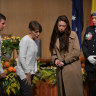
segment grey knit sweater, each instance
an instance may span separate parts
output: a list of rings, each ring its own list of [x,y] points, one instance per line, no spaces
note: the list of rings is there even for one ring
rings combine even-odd
[[[37,57],[38,47],[35,41],[32,39],[27,35],[25,36],[21,39],[21,41],[19,45],[19,53],[17,65],[16,70],[17,75],[21,78],[21,80],[25,79],[26,77],[26,73],[30,73],[29,72],[32,74],[36,74],[35,73],[37,70]]]

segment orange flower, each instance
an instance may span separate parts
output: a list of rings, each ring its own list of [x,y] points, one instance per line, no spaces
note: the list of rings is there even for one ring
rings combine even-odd
[[[13,72],[16,72],[16,68],[13,68]]]
[[[84,62],[83,64],[82,62],[81,67],[84,68],[85,66]]]
[[[82,64],[83,63],[85,62],[85,58],[83,57],[79,57],[79,58]]]
[[[13,71],[13,67],[9,67],[8,70],[10,72],[12,72]]]
[[[10,66],[10,63],[6,61],[5,63],[4,61],[4,67],[7,68]]]

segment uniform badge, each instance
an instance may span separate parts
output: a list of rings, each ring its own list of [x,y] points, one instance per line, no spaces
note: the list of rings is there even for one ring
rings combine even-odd
[[[92,34],[93,33],[89,32],[85,35],[86,40],[91,40],[92,38]]]

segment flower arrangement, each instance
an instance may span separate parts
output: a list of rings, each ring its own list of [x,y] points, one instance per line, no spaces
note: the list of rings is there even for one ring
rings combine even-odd
[[[0,43],[2,43],[1,52],[2,57],[1,58],[1,63],[4,70],[5,75],[6,73],[6,78],[4,78],[3,83],[4,93],[8,95],[9,96],[11,95],[11,93],[15,94],[16,96],[19,92],[20,86],[18,81],[17,78],[16,71],[16,67],[15,67],[17,62],[13,59],[15,58],[11,58],[11,53],[12,55],[13,50],[18,50],[19,48],[20,37],[11,36],[10,38],[8,37],[6,37],[2,38],[2,42]]]
[[[11,54],[14,49],[16,50],[20,49],[19,48],[20,37],[11,36],[10,38],[8,37],[6,37],[2,38],[2,45],[1,49],[2,55],[4,57],[5,55],[5,57],[9,55],[11,56]],[[1,58],[3,59],[5,58],[3,58]]]
[[[81,68],[83,76],[82,77],[83,83],[84,81],[85,83],[87,74],[84,68]]]
[[[10,61],[1,61],[2,66],[4,70],[5,75],[6,73],[6,78],[4,78],[3,83],[4,93],[8,95],[9,96],[10,96],[11,93],[15,94],[15,95],[19,93],[20,86],[18,81],[17,78],[16,71],[16,67],[13,67],[13,61],[14,63],[13,59],[10,59]],[[15,63],[16,63],[16,62],[15,61]]]
[[[49,84],[54,85],[56,84],[56,67],[50,66],[52,67],[41,67],[42,65],[42,63],[38,62],[38,69],[37,67],[38,71],[35,75],[32,82],[32,85],[36,84],[36,83],[39,79],[39,81],[41,85],[41,81],[45,81]]]

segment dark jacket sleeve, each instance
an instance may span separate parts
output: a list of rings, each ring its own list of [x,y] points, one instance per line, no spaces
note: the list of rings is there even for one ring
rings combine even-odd
[[[85,35],[84,33],[84,37],[83,40],[84,38],[82,45],[82,50],[85,58],[88,58],[90,55],[88,51],[87,41],[86,38],[86,34],[88,33],[89,27],[86,29]]]

